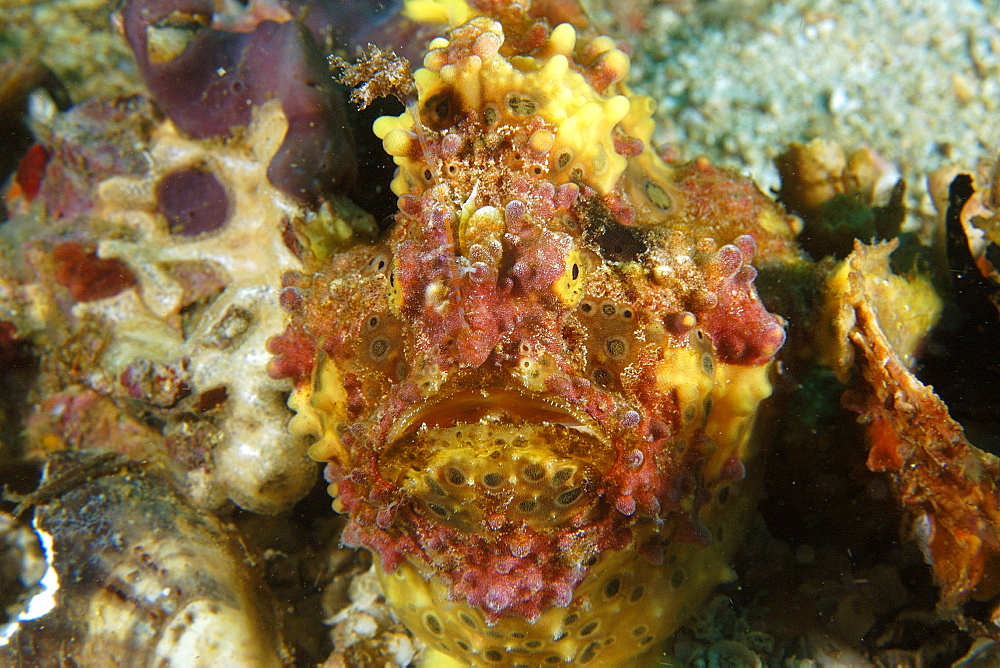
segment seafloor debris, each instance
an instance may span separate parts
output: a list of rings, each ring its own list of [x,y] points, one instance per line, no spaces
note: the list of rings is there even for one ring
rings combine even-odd
[[[43,90],[57,109],[64,110],[71,105],[70,97],[64,86],[47,66],[36,60],[12,61],[0,62],[0,137],[4,138],[0,152],[0,182],[5,182],[20,162],[19,175],[16,181],[18,187],[30,192],[37,188],[40,178],[37,167],[39,161],[44,166],[44,157],[36,153],[28,156],[24,155],[33,142],[32,134],[25,120],[28,114],[29,100],[35,90]]]
[[[892,273],[889,261],[890,255],[899,247],[896,239],[871,247],[855,242],[854,252],[832,269],[827,277],[819,319],[824,325],[814,334],[821,362],[832,369],[840,381],[846,383],[850,378],[856,362],[855,346],[850,334],[859,326],[857,311],[864,305],[881,324],[880,329],[904,369],[913,369],[921,346],[927,334],[940,318],[942,301],[928,280],[918,275],[902,276]]]
[[[838,325],[858,353],[858,364],[865,382],[858,395],[850,395],[849,403],[859,410],[870,441],[869,468],[890,473],[895,490],[912,521],[912,530],[941,588],[941,611],[956,614],[961,603],[972,597],[986,602],[1000,593],[1000,459],[969,444],[960,426],[952,420],[944,403],[908,370],[908,354],[914,348],[905,328],[919,328],[936,306],[928,302],[927,289],[883,277],[892,245],[869,250],[859,244],[846,262],[850,268],[846,278],[849,286],[841,299],[849,325]],[[961,208],[969,194],[961,195],[961,178],[953,185],[952,206]],[[1000,607],[992,616],[1000,621]]]
[[[168,473],[118,455],[78,453],[51,456],[40,488],[22,502],[16,514],[33,517],[32,523],[44,554],[45,570],[22,602],[23,609],[0,632],[0,662],[10,666],[42,666],[70,662],[75,665],[108,665],[108,661],[125,661],[129,665],[189,666],[239,665],[244,666],[280,666],[289,659],[282,640],[274,602],[239,534],[210,514],[193,507]]]

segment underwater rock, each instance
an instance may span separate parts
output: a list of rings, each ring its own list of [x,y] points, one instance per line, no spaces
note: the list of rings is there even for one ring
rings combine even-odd
[[[306,441],[287,432],[286,381],[275,381],[265,373],[266,340],[283,330],[285,316],[277,300],[282,272],[305,266],[295,250],[293,227],[342,225],[348,237],[353,232],[328,208],[313,212],[270,184],[265,173],[288,128],[278,100],[256,108],[249,127],[225,144],[186,137],[139,98],[111,103],[88,103],[57,119],[48,145],[53,150],[38,198],[0,230],[6,239],[0,299],[12,317],[13,335],[31,342],[40,352],[42,398],[27,421],[32,437],[27,453],[40,458],[53,449],[78,448],[170,457],[188,473],[191,495],[202,507],[217,508],[228,499],[249,510],[271,513],[286,509],[307,493],[316,478],[318,468],[306,456]],[[96,120],[103,111],[108,121],[102,128]],[[33,222],[41,209],[43,224]]]
[[[805,226],[797,241],[817,260],[830,255],[842,260],[851,252],[855,239],[868,243],[875,239],[890,239],[898,234],[903,218],[903,203],[904,190],[898,168],[866,146],[846,155],[839,144],[816,138],[807,144],[794,143],[774,160],[782,183],[777,198],[789,211],[804,218]]]

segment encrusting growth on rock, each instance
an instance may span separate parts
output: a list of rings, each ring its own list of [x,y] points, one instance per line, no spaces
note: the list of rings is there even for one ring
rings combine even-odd
[[[373,44],[367,44],[367,50],[361,52],[356,62],[352,63],[337,55],[331,55],[328,60],[332,71],[341,70],[335,77],[341,83],[353,87],[349,98],[362,110],[368,107],[375,99],[391,95],[398,98],[405,106],[415,99],[417,92],[409,61],[397,55],[390,49],[382,49]]]

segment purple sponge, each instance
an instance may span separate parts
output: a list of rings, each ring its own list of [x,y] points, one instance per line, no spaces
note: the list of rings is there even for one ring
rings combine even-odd
[[[272,184],[300,201],[313,203],[330,193],[346,189],[354,179],[356,168],[354,144],[346,119],[343,100],[329,76],[322,54],[309,30],[297,21],[259,21],[247,32],[233,32],[213,28],[213,3],[209,0],[128,0],[123,10],[124,30],[144,79],[160,107],[182,132],[197,138],[226,137],[250,122],[253,107],[278,98],[290,125],[283,142],[267,170]]]

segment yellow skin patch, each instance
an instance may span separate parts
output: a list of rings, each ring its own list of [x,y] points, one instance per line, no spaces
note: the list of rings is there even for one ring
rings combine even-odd
[[[503,40],[503,31],[498,23],[490,22],[475,43],[477,51],[471,66],[460,68],[450,64],[442,55],[451,43],[441,37],[433,41],[423,67],[414,73],[419,94],[421,114],[430,107],[435,112],[442,103],[454,108],[482,110],[488,125],[504,125],[513,118],[533,116],[543,120],[550,129],[531,134],[531,146],[546,156],[552,182],[558,184],[581,180],[603,194],[611,191],[628,165],[626,159],[614,151],[613,130],[631,112],[630,98],[625,95],[604,95],[594,90],[584,75],[569,66],[576,41],[575,29],[566,23],[554,28],[547,51],[539,57],[505,58],[498,53]],[[425,164],[410,157],[418,140],[413,131],[415,123],[410,110],[397,117],[382,117],[375,122],[374,131],[400,168],[391,185],[397,195],[418,192],[425,181]],[[618,80],[627,74],[628,58],[609,42],[600,44],[593,57],[603,58]],[[643,98],[638,116],[653,112],[647,98]]]

